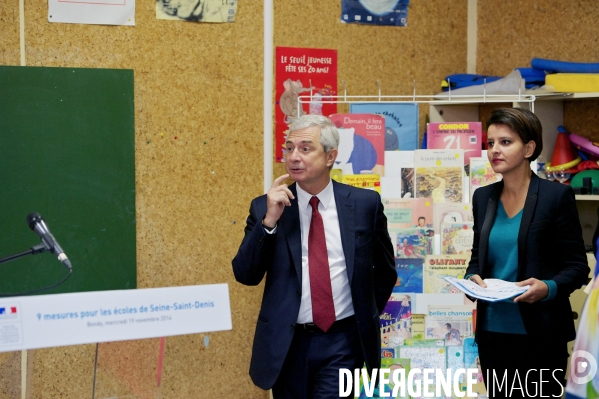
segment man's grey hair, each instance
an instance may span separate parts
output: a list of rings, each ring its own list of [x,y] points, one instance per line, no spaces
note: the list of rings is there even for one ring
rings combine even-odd
[[[289,127],[289,134],[294,131],[295,131],[311,127],[319,127],[321,133],[320,138],[320,142],[323,146],[326,153],[333,149],[338,149],[339,143],[339,134],[336,127],[329,118],[321,115],[312,115],[308,114],[298,117]]]

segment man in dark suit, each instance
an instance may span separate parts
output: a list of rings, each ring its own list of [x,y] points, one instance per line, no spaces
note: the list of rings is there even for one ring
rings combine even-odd
[[[273,389],[274,398],[331,398],[339,396],[339,368],[359,369],[365,364],[369,371],[380,366],[380,329],[379,316],[391,293],[397,277],[394,266],[393,250],[380,197],[376,192],[352,187],[332,181],[329,174],[337,155],[339,136],[335,127],[328,118],[316,115],[306,115],[297,119],[290,127],[286,145],[286,166],[288,173],[276,179],[268,193],[252,201],[243,240],[232,265],[236,280],[247,285],[258,285],[266,275],[264,293],[255,333],[250,371],[253,382],[263,389]],[[289,177],[296,182],[288,186],[283,182]]]

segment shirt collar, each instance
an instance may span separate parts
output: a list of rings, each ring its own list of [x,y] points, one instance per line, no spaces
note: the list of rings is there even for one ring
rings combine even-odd
[[[326,210],[329,205],[334,194],[332,179],[331,181],[330,179],[328,184],[321,192],[316,195],[325,210]],[[297,193],[298,197],[298,205],[301,211],[308,208],[311,210],[309,202],[313,195],[308,193],[299,186],[299,184],[296,184]]]

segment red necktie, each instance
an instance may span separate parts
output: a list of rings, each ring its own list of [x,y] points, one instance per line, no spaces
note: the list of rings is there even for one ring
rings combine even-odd
[[[319,201],[318,197],[314,196],[309,200],[312,207],[312,215],[308,240],[308,261],[310,281],[313,319],[315,325],[325,332],[329,329],[336,319],[331,285],[330,274],[324,227],[322,217],[318,210],[318,205]]]

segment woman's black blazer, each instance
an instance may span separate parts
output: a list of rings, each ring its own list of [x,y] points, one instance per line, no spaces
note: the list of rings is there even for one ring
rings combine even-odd
[[[518,264],[517,281],[522,281],[532,277],[542,280],[554,280],[557,285],[557,294],[552,300],[540,301],[533,304],[518,302],[526,331],[529,335],[569,341],[575,339],[575,330],[572,311],[569,300],[570,294],[587,282],[590,269],[587,261],[578,212],[572,188],[566,185],[542,179],[533,174],[527,193],[518,235]],[[487,262],[488,247],[494,244],[488,240],[493,225],[499,200],[503,187],[502,181],[475,190],[473,197],[474,235],[472,254],[466,274],[478,274],[484,279],[490,276],[490,267]],[[485,315],[487,303],[483,301],[478,301],[477,309],[477,324]]]

